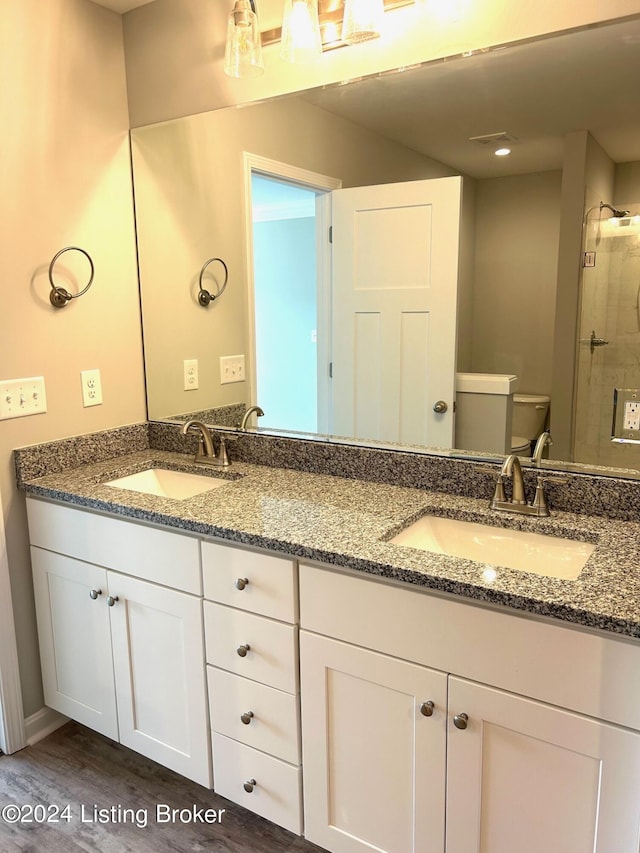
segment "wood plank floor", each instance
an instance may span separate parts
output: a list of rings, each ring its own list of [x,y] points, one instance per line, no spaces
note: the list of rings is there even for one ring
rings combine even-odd
[[[10,823],[11,809],[0,822],[0,853],[79,853],[85,851],[104,853],[307,853],[321,853],[321,849],[118,744],[71,721],[35,746],[9,756],[0,755],[0,811],[9,804],[57,806],[62,808],[69,803],[70,822],[64,819],[57,823]],[[160,803],[179,809],[225,809],[219,824],[189,823],[156,823],[156,806]],[[141,811],[138,823],[143,825],[145,812],[149,816],[146,827],[135,822],[118,820],[118,807]],[[108,823],[90,822],[94,805],[107,811]]]

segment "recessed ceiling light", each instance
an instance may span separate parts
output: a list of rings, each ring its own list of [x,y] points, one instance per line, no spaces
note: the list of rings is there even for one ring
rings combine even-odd
[[[496,149],[495,154],[497,156],[506,156],[510,154],[511,153],[511,149],[506,147],[504,147]]]

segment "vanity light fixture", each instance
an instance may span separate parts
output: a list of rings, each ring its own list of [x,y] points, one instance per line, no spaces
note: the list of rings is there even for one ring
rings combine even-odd
[[[302,43],[309,44],[311,40],[309,33],[313,32],[315,37],[315,11],[317,13],[321,53],[339,47],[343,47],[377,37],[382,34],[384,13],[397,8],[415,5],[416,0],[285,0],[283,27],[261,32],[263,47],[282,41],[281,56],[291,62],[309,58],[308,46],[303,48]],[[291,36],[289,34],[299,26],[294,26],[294,21],[305,21],[304,25],[300,24],[300,31],[306,34],[300,36],[297,46],[292,50],[289,46]]]
[[[236,0],[229,16],[228,23],[224,62],[224,72],[229,76],[239,78],[256,77],[263,73],[264,69],[261,38],[254,0]]]
[[[322,54],[322,43],[320,31],[318,12],[318,0],[285,0],[284,14],[282,30],[280,55],[285,60],[291,62],[306,62],[319,60]]]
[[[342,29],[342,41],[350,45],[377,38],[381,36],[383,28],[384,4],[383,0],[345,0],[343,24]]]

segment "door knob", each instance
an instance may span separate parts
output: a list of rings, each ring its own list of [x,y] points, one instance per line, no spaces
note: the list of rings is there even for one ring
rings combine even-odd
[[[446,402],[442,400],[438,400],[433,406],[433,412],[440,414],[444,413],[448,410],[448,406]]]

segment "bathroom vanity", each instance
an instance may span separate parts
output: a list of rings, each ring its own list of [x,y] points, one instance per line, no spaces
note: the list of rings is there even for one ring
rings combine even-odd
[[[234,481],[182,500],[105,486],[105,482],[156,466],[194,472],[189,456],[151,450],[26,480],[42,662],[47,704],[335,853],[380,849],[390,853],[561,850],[565,853],[636,853],[640,828],[640,640],[640,584],[633,560],[640,544],[640,525],[560,512],[545,520],[495,517],[481,500],[234,462]],[[394,533],[425,512],[586,541],[596,546],[576,580],[560,580],[389,543]]]

